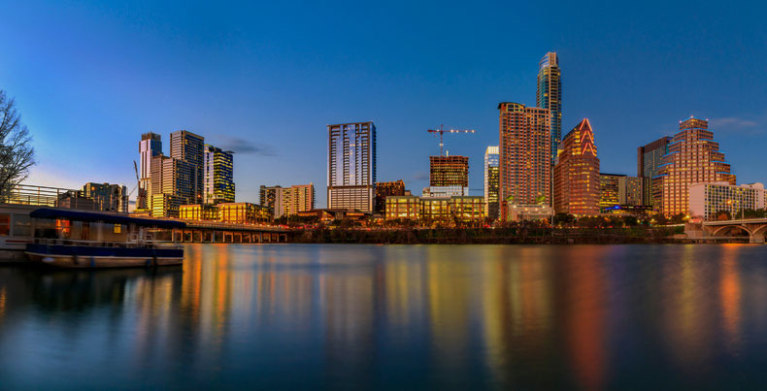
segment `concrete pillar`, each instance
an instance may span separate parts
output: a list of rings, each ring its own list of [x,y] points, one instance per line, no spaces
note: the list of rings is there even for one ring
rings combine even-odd
[[[749,242],[755,244],[764,244],[765,242],[765,238],[763,233],[761,233],[754,235],[750,235]]]

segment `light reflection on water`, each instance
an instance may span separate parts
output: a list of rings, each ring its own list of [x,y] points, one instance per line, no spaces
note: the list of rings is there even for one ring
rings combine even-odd
[[[98,271],[94,272],[48,271],[10,267],[0,268],[0,388],[242,388],[533,388],[765,388],[767,381],[763,365],[767,360],[767,247],[746,245],[536,246],[189,245],[183,269]]]

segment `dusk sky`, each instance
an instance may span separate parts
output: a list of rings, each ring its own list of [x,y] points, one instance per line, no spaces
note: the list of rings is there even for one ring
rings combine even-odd
[[[105,2],[25,0],[1,2],[0,88],[16,99],[17,106],[34,139],[38,163],[26,183],[77,188],[90,181],[135,185],[132,161],[137,159],[140,134],[151,130],[162,135],[165,153],[169,152],[169,132],[183,128],[204,136],[207,143],[234,150],[237,201],[258,202],[258,185],[316,184],[317,208],[326,206],[327,124],[372,120],[378,128],[378,181],[401,180],[417,195],[428,182],[428,155],[439,153],[438,140],[425,130],[440,126],[477,129],[476,135],[445,135],[447,151],[470,156],[470,194],[482,195],[484,147],[498,144],[498,103],[506,100],[534,106],[539,59],[548,51],[558,51],[563,83],[563,136],[585,116],[594,128],[602,172],[636,174],[636,148],[661,136],[674,134],[680,121],[691,116],[707,119],[740,184],[767,180],[763,159],[767,138],[767,25],[763,20],[767,7],[763,2],[632,2],[617,7],[615,2],[422,2],[404,1],[366,2],[264,2],[250,5],[219,2]]]

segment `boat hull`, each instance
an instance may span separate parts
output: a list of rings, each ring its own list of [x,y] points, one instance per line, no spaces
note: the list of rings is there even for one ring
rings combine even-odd
[[[30,261],[54,267],[83,269],[104,268],[125,268],[146,267],[177,266],[183,264],[183,249],[130,248],[103,248],[79,246],[47,245],[28,245],[26,254]]]

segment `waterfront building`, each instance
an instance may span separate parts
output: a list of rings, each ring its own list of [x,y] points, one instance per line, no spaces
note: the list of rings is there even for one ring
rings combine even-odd
[[[376,129],[373,122],[361,122],[330,125],[327,126],[329,138],[327,198],[329,209],[344,209],[357,210],[367,213],[372,213],[374,209],[376,173]]]
[[[644,205],[643,198],[644,196],[643,189],[644,191],[643,178],[630,176],[625,176],[619,179],[619,201],[620,205],[640,206]]]
[[[137,202],[135,207],[139,210],[146,210],[150,208],[149,202],[149,198],[152,194],[151,189],[151,170],[153,158],[162,155],[162,150],[161,135],[149,132],[141,135],[141,139],[139,143],[139,184]]]
[[[266,207],[273,211],[275,210],[275,204],[278,190],[282,187],[278,185],[272,186],[268,186],[261,185],[259,189],[259,202],[262,207]]]
[[[486,218],[483,196],[456,196],[448,198],[433,198],[409,196],[391,196],[386,199],[386,210],[384,215],[386,220],[402,219],[421,220],[425,221],[468,222],[481,222]]]
[[[216,205],[219,210],[219,217],[221,222],[240,224],[261,224],[268,223],[272,221],[271,211],[267,208],[252,203],[240,202],[235,203],[221,203]]]
[[[499,170],[500,158],[498,146],[487,146],[484,159],[484,192],[485,212],[486,216],[494,220],[498,219],[499,215]]]
[[[600,194],[599,201],[599,208],[601,209],[613,207],[621,204],[620,199],[621,180],[627,175],[619,174],[599,173],[599,190]]]
[[[689,213],[691,217],[706,220],[716,220],[721,212],[728,212],[732,219],[742,218],[744,210],[756,210],[765,208],[765,198],[766,194],[763,183],[755,183],[736,186],[725,181],[708,183],[697,183],[689,185]]]
[[[387,197],[394,196],[404,196],[406,191],[404,181],[400,179],[396,181],[386,182],[377,182],[375,186],[375,213],[384,214],[386,207],[385,201]]]
[[[559,154],[557,163],[554,170],[554,208],[557,213],[566,213],[578,216],[591,216],[599,214],[600,192],[600,162],[597,156],[597,150],[592,129],[588,119],[584,119],[562,139],[562,148]]]
[[[235,184],[233,180],[233,152],[220,149],[209,145],[205,145],[204,158],[204,204],[215,204],[223,202],[235,202]]]
[[[558,63],[557,52],[548,52],[541,60],[539,64],[539,69],[537,81],[536,106],[541,108],[548,109],[550,114],[550,136],[551,140],[550,147],[551,165],[555,163],[557,157],[561,139],[562,88],[561,85],[561,70]]]
[[[215,205],[203,204],[204,205],[196,204],[188,204],[179,206],[179,218],[184,220],[197,221],[220,221],[219,210]]]
[[[448,202],[448,209],[450,217],[456,221],[465,222],[479,222],[485,219],[485,204],[483,196],[459,196],[457,197],[451,197]]]
[[[285,216],[297,215],[301,212],[308,211],[314,209],[315,201],[315,191],[312,183],[307,185],[294,185],[288,188],[277,187],[275,190],[275,199],[272,209],[274,218],[278,218]]]
[[[128,200],[127,187],[122,185],[103,183],[95,183],[89,182],[84,185],[82,191],[83,196],[92,200],[94,205],[94,209],[100,211],[107,212],[128,213]]]
[[[551,201],[551,139],[550,114],[548,109],[528,107],[519,103],[503,102],[498,105],[499,112],[500,142],[499,148],[500,162],[499,196],[502,204],[523,205],[550,205]],[[501,206],[501,210],[504,214],[508,209]]]
[[[187,200],[183,197],[181,197],[167,193],[160,193],[152,195],[151,203],[152,205],[151,216],[156,218],[175,217],[179,217],[180,206],[185,204]]]
[[[662,162],[657,176],[653,178],[653,193],[654,201],[659,207],[659,211],[668,217],[681,213],[686,215],[689,211],[689,188],[692,184],[704,182],[726,182],[735,186],[736,177],[732,174],[730,165],[725,159],[724,153],[719,151],[719,144],[713,140],[713,132],[708,129],[708,121],[690,117],[687,121],[680,122],[679,131],[672,139],[668,146],[668,153],[662,157]]]
[[[553,208],[547,205],[538,204],[530,205],[506,204],[507,211],[505,212],[506,220],[510,222],[533,221],[548,221],[555,213]]]
[[[423,206],[419,197],[413,196],[396,196],[392,195],[385,198],[385,211],[384,216],[386,220],[405,219],[416,220],[420,220]]]
[[[422,197],[431,198],[448,198],[458,196],[465,196],[469,194],[469,190],[468,187],[458,186],[431,186],[423,189],[422,192]]]
[[[659,174],[659,170],[662,163],[662,157],[668,153],[668,145],[672,138],[667,136],[664,136],[646,145],[638,147],[637,156],[637,177],[641,178],[642,194],[642,205],[653,206],[652,187],[653,178]]]
[[[430,186],[442,187],[445,186],[453,186],[468,187],[469,157],[456,155],[454,156],[430,156]]]
[[[204,166],[205,160],[204,138],[186,130],[178,130],[170,134],[170,157],[174,159],[186,162],[188,164],[176,166],[183,170],[190,170],[190,174],[184,173],[179,176],[184,176],[184,183],[178,182],[182,187],[177,190],[184,197],[190,197],[190,203],[203,203],[204,185]]]

